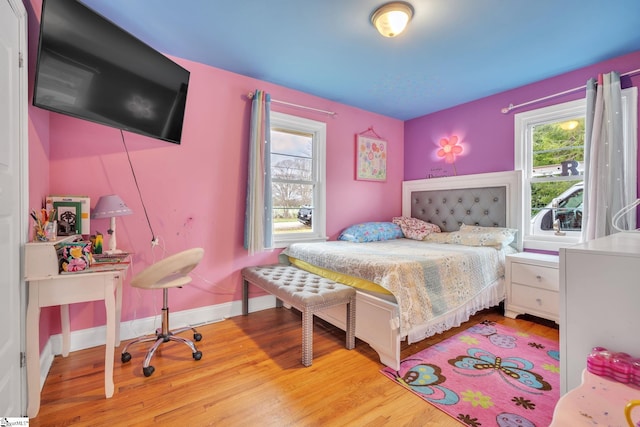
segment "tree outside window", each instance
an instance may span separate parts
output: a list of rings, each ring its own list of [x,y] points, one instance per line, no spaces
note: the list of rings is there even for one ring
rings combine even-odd
[[[282,113],[272,112],[271,119],[271,149],[272,211],[275,244],[280,248],[296,241],[326,240],[325,203],[325,164],[326,124]]]

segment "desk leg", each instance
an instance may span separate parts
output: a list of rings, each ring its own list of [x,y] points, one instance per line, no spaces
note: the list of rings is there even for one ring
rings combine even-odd
[[[27,414],[30,419],[36,417],[39,411],[40,403],[40,365],[39,338],[39,326],[40,310],[38,298],[38,285],[29,283],[29,300],[27,310],[26,329],[26,344],[28,399],[28,403]]]
[[[70,348],[70,327],[69,308],[69,304],[60,305],[61,324],[62,336],[62,356],[66,358],[69,354]]]
[[[116,285],[115,316],[115,345],[117,348],[120,344],[121,315],[122,307],[123,278],[123,274],[117,276],[113,279],[116,281]]]
[[[114,290],[114,282],[119,279],[109,277],[111,278],[105,278],[105,300],[107,332],[105,347],[105,396],[108,398],[112,397],[114,393],[113,371],[114,359],[114,352],[116,332],[115,317],[116,319],[115,310],[116,308]]]

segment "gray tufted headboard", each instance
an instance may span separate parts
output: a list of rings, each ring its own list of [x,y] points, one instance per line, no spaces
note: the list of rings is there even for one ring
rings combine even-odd
[[[519,230],[514,246],[522,251],[522,222],[521,171],[510,171],[482,174],[427,179],[403,182],[403,215],[421,219],[439,226],[444,231],[457,231],[461,224],[515,228]]]
[[[421,191],[415,191],[411,193],[411,216],[437,225],[444,231],[457,231],[462,224],[498,227],[506,227],[506,187],[490,187],[485,188]]]

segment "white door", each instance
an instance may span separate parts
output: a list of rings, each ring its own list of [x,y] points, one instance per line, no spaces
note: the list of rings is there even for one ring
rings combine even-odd
[[[24,325],[25,287],[21,271],[23,245],[26,239],[28,219],[27,150],[27,121],[26,13],[21,0],[0,0],[0,367],[0,417],[20,417],[26,415],[26,398],[25,373],[21,361],[21,354],[24,348]]]

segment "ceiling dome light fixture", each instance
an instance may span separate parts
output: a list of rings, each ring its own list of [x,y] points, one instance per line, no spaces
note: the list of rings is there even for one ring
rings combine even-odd
[[[408,3],[404,2],[391,2],[383,5],[373,12],[371,16],[371,22],[384,37],[395,37],[404,31],[408,23],[411,19],[414,11],[412,6]]]
[[[564,130],[572,130],[579,126],[579,122],[575,120],[570,120],[560,124],[560,128]]]

